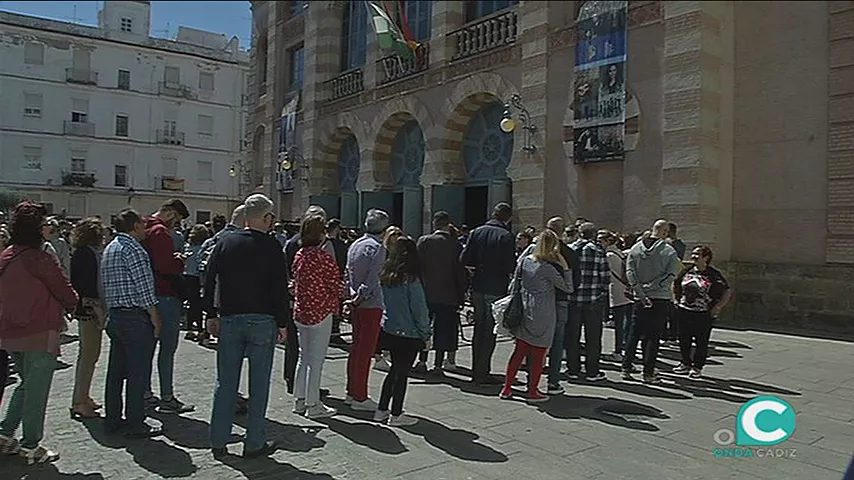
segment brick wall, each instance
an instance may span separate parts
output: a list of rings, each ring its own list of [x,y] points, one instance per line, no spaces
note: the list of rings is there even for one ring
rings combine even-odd
[[[724,273],[735,292],[734,303],[729,306],[722,319],[722,324],[736,327],[764,329],[802,333],[854,334],[854,297],[849,293],[854,280],[854,266],[844,265],[797,265],[766,263],[729,262],[716,265]]]

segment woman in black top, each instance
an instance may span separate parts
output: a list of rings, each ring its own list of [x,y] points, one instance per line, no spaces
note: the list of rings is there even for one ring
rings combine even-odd
[[[98,418],[97,410],[102,407],[89,396],[95,367],[101,353],[102,334],[106,313],[102,292],[102,285],[99,272],[101,251],[106,230],[98,218],[88,218],[77,222],[72,235],[72,244],[74,248],[71,260],[70,279],[80,298],[75,316],[79,323],[79,345],[72,405],[70,411],[72,419]]]

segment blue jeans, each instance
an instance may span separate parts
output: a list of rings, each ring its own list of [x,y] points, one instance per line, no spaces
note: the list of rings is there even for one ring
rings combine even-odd
[[[549,364],[547,374],[549,384],[558,384],[560,379],[560,367],[564,356],[565,336],[566,327],[569,317],[569,304],[565,301],[558,301],[556,304],[556,326],[552,345],[549,352]]]
[[[147,311],[139,309],[110,309],[106,326],[106,332],[111,341],[106,378],[105,397],[105,429],[115,431],[122,425],[123,410],[129,429],[140,429],[144,427],[145,413],[144,396],[146,389],[150,382],[152,366],[151,359],[155,345],[154,328]],[[122,391],[126,379],[126,406],[122,403]]]
[[[631,330],[633,313],[633,304],[629,304],[613,307],[611,309],[615,327],[615,342],[614,353],[622,353],[628,341],[631,334]]]
[[[180,324],[183,307],[183,303],[181,299],[174,297],[158,297],[158,303],[157,308],[161,318],[162,326],[160,336],[158,340],[160,346],[157,359],[161,399],[168,399],[173,396],[174,358],[178,346],[180,331]],[[150,376],[148,386],[148,392],[152,392]],[[153,361],[154,350],[151,351]]]
[[[265,416],[269,397],[270,381],[277,331],[277,327],[272,316],[257,314],[243,314],[223,317],[220,324],[220,333],[217,351],[217,380],[215,389],[210,432],[212,448],[224,448],[231,434],[244,356],[249,358],[249,402],[248,419],[244,444],[245,451],[253,451],[262,448],[266,440],[265,428],[266,422]]]

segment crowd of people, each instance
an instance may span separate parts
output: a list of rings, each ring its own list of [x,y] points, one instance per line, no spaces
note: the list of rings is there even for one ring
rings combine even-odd
[[[14,208],[8,225],[0,228],[0,385],[6,386],[11,358],[20,379],[0,424],[0,453],[23,455],[30,464],[56,461],[60,454],[42,445],[46,408],[62,335],[70,320],[77,321],[80,345],[69,414],[78,421],[103,417],[105,433],[140,438],[162,435],[162,427],[147,422],[147,413],[184,414],[196,408],[177,397],[173,367],[183,318],[187,338],[208,345],[215,338],[217,369],[210,426],[210,443],[214,458],[225,458],[235,414],[248,414],[242,457],[268,456],[278,447],[267,439],[265,427],[275,344],[285,344],[285,378],[295,414],[318,420],[338,414],[322,400],[330,391],[321,388],[324,363],[331,343],[348,347],[344,404],[356,411],[372,412],[375,422],[407,427],[418,422],[404,411],[408,380],[413,370],[440,378],[456,368],[461,312],[469,302],[473,310],[471,377],[474,385],[500,387],[501,400],[520,395],[533,404],[563,393],[562,379],[600,381],[606,378],[601,368],[603,327],[612,324],[616,334],[611,359],[622,363],[622,380],[633,381],[637,351],[641,345],[642,382],[660,383],[655,367],[660,341],[679,341],[681,362],[672,373],[701,377],[713,322],[732,295],[725,279],[711,264],[713,253],[709,246],[696,245],[685,262],[686,245],[676,236],[676,225],[658,219],[648,231],[628,236],[600,229],[584,218],[567,227],[562,217],[550,218],[541,232],[530,226],[514,236],[510,224],[514,213],[507,203],[497,203],[488,222],[472,230],[455,228],[447,211],[433,214],[432,232],[415,239],[391,224],[386,211],[367,210],[361,236],[346,231],[319,206],[310,206],[290,236],[273,212],[273,201],[256,193],[234,210],[229,220],[219,214],[209,223],[181,228],[190,213],[182,200],[172,198],[147,217],[128,207],[116,214],[110,228],[94,217],[81,220],[68,230],[39,204],[25,201]],[[110,339],[103,405],[94,400],[90,390],[104,331]],[[503,377],[492,374],[496,337],[504,332],[516,341]],[[372,364],[387,371],[377,402],[371,398],[369,381]],[[248,398],[239,392],[244,359],[249,362]],[[516,377],[527,361],[527,391],[515,392]],[[496,318],[493,307],[507,300],[515,313]],[[344,320],[353,328],[349,345],[340,334]],[[154,392],[151,376],[157,364],[159,395]],[[545,371],[546,391],[539,389]],[[23,423],[23,437],[14,435]]]

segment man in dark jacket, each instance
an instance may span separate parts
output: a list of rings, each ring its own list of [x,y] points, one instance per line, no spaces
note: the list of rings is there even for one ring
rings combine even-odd
[[[434,214],[433,219],[434,233],[422,236],[417,243],[421,261],[422,280],[433,326],[433,345],[436,355],[433,373],[442,375],[445,353],[455,352],[458,347],[458,334],[459,310],[465,298],[467,274],[459,259],[462,248],[457,240],[451,232],[451,220],[448,212],[440,211]],[[422,360],[426,362],[426,351]]]
[[[347,260],[347,245],[340,239],[341,227],[341,220],[334,218],[328,221],[326,225],[327,237],[326,243],[322,246],[327,251],[329,245],[331,245],[338,268],[341,273],[343,278]],[[330,345],[340,347],[345,347],[349,344],[340,336],[340,328],[341,318],[340,314],[335,314],[333,318],[332,335],[330,339]]]
[[[494,207],[491,220],[472,231],[459,260],[463,265],[474,270],[472,281],[472,299],[475,321],[472,345],[473,364],[472,369],[472,381],[476,384],[502,384],[503,380],[491,376],[491,361],[495,346],[494,319],[492,313],[491,304],[499,298],[506,295],[511,276],[515,269],[515,239],[509,228],[509,223],[512,217],[512,210],[509,204],[501,202]]]

